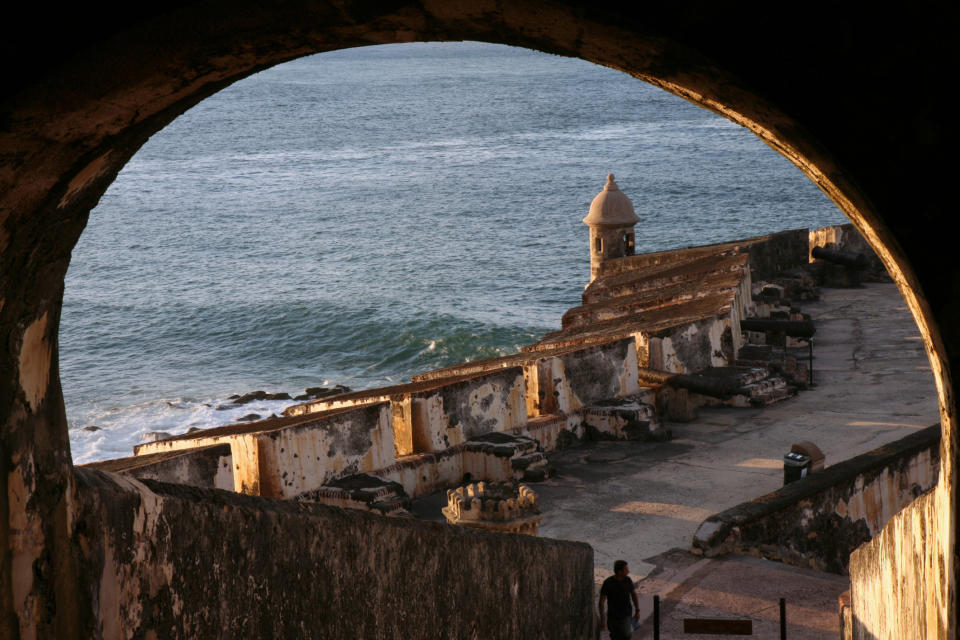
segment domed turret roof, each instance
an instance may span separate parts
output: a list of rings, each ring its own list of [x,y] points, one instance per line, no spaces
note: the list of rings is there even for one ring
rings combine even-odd
[[[640,221],[634,210],[631,200],[621,191],[615,182],[613,174],[608,174],[606,183],[603,190],[594,199],[591,204],[588,215],[582,222],[592,226],[619,226],[632,225]]]

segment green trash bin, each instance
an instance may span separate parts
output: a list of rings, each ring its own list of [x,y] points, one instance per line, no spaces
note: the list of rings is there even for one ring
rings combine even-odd
[[[811,464],[811,457],[805,454],[791,452],[783,455],[784,467],[784,486],[807,476],[809,472]]]

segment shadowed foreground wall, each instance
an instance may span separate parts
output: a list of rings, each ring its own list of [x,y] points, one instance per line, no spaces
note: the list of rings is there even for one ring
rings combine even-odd
[[[588,544],[524,536],[470,531],[438,523],[384,517],[361,512],[153,482],[140,483],[124,477],[77,468],[77,512],[73,553],[83,579],[86,612],[82,637],[195,638],[479,638],[587,638],[593,625],[591,589],[594,556]],[[559,609],[546,603],[564,603]]]

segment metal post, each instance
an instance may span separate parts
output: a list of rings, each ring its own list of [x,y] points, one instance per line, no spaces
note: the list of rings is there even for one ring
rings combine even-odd
[[[780,640],[786,640],[786,610],[785,601],[784,597],[779,599],[780,617]]]
[[[653,595],[653,616],[654,640],[660,640],[660,601],[658,595]]]

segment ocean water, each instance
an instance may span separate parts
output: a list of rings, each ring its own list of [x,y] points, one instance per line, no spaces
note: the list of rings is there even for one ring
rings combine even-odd
[[[478,43],[419,43],[351,49],[304,58],[256,74],[207,99],[159,132],[132,159],[92,212],[68,271],[62,320],[60,367],[75,462],[129,455],[146,432],[177,432],[229,423],[246,414],[271,415],[290,403],[275,400],[219,411],[229,395],[258,389],[295,395],[308,386],[344,384],[357,389],[406,382],[411,374],[452,363],[510,353],[558,326],[563,311],[577,303],[589,275],[588,231],[581,221],[611,171],[643,220],[637,227],[637,251],[645,252],[844,222],[843,214],[798,170],[746,129],[627,75],[585,62],[516,48]]]

